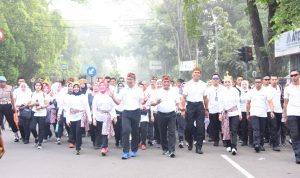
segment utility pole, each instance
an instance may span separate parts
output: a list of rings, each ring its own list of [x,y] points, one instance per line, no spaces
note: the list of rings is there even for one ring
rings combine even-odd
[[[218,46],[218,30],[216,21],[214,20],[215,21],[214,25],[215,29],[215,45],[216,51],[215,66],[215,71],[218,75],[219,71],[219,67],[218,64],[219,60],[218,57],[219,59],[219,54],[218,49],[219,51]]]

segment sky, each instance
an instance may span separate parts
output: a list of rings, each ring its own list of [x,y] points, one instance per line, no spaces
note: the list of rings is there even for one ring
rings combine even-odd
[[[144,23],[145,19],[149,19],[149,6],[148,1],[138,0],[89,0],[87,4],[81,4],[74,2],[70,0],[53,0],[50,9],[54,10],[58,10],[66,21],[70,24],[76,26],[84,26],[89,25],[104,26],[112,30],[112,40],[115,44],[124,45],[129,39],[128,33],[128,28],[133,28],[134,24]]]

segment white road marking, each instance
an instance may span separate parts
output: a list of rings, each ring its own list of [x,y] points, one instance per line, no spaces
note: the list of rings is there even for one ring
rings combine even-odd
[[[248,178],[256,178],[248,172],[243,168],[231,159],[226,155],[223,155],[222,153],[221,157],[225,159],[227,161],[234,167],[244,175]]]

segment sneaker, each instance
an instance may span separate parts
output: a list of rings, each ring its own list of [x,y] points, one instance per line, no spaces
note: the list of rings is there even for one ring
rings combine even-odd
[[[149,140],[148,142],[149,146],[153,146],[154,144],[152,143],[154,142]]]
[[[292,139],[289,139],[288,142],[291,146],[292,144]]]
[[[280,151],[280,147],[278,146],[274,146],[273,149],[273,151],[275,151],[279,152]]]
[[[120,157],[124,160],[129,159],[130,156],[128,152],[123,152],[122,157]]]
[[[20,140],[18,136],[15,136],[14,142],[19,142],[19,140]]]
[[[106,148],[102,148],[101,151],[102,156],[106,156],[106,155],[108,151],[108,149]]]
[[[80,150],[76,150],[76,155],[80,155]]]
[[[184,148],[184,144],[183,141],[180,141],[179,144],[179,148]]]
[[[75,145],[71,143],[69,144],[69,148],[75,148]]]
[[[61,144],[61,140],[62,139],[58,138],[57,137],[56,144],[60,145]]]
[[[257,154],[258,153],[260,152],[260,146],[259,145],[255,145],[254,148]]]
[[[169,152],[166,150],[165,149],[162,153],[162,155],[169,155]]]
[[[296,158],[296,164],[300,164],[300,158]]]
[[[37,147],[38,145],[38,139],[35,139],[35,142],[33,146]]]
[[[203,150],[202,152],[201,148],[196,148],[195,152],[198,154],[203,154]]]
[[[29,144],[29,140],[24,140],[24,144]]]
[[[226,150],[227,152],[231,152],[232,151],[231,147],[227,147]]]
[[[237,151],[234,147],[231,151],[232,153],[232,155],[236,155],[237,153]]]
[[[131,153],[131,157],[136,157],[137,156],[137,152],[133,151]]]
[[[146,145],[144,144],[142,144],[141,147],[142,150],[146,150]]]
[[[38,144],[37,149],[42,149],[42,145],[40,144]]]
[[[175,153],[174,152],[170,152],[168,156],[171,158],[175,158]]]

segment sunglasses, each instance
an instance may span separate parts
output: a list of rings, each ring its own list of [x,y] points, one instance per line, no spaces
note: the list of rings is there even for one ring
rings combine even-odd
[[[259,81],[258,81],[254,82],[258,84],[263,83]]]
[[[269,81],[271,79],[264,79],[265,81]]]
[[[294,77],[298,76],[298,74],[291,74],[290,77]]]
[[[219,80],[219,78],[215,77],[216,78],[211,78],[214,80]]]

